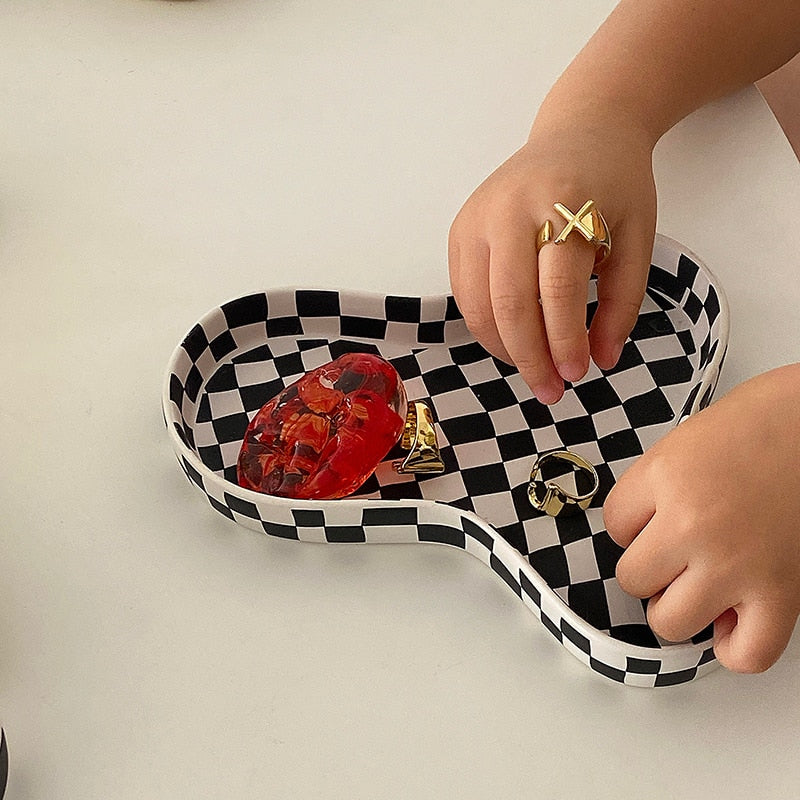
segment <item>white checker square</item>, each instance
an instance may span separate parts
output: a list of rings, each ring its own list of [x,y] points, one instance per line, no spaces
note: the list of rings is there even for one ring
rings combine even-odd
[[[500,492],[495,494],[485,495],[479,495],[472,498],[476,514],[497,528],[517,523],[518,519],[510,492]]]
[[[270,360],[266,362],[261,361],[257,362],[249,362],[237,363],[234,367],[237,385],[241,387],[246,386],[259,385],[278,378],[278,374],[274,362]]]
[[[519,373],[516,373],[511,375],[506,379],[509,386],[512,390],[519,403],[533,399],[535,396],[530,388]]]
[[[527,547],[527,552],[531,553],[545,548],[559,545],[560,541],[557,528],[552,518],[547,516],[541,516],[524,521],[523,525],[525,532]]]
[[[383,296],[364,293],[350,292],[343,292],[339,294],[340,302],[340,312],[342,316],[355,317],[373,319],[385,319],[385,300]]]
[[[665,435],[664,427],[660,425],[655,425],[637,429],[637,435],[641,443],[643,450],[646,451],[649,449]]]
[[[449,347],[455,346],[472,342],[472,337],[464,321],[460,319],[458,320],[449,320],[445,322],[445,340]]]
[[[467,494],[461,474],[456,472],[439,475],[429,478],[421,482],[420,486],[424,496],[445,503],[463,499]]]
[[[228,391],[220,392],[216,392],[208,394],[208,398],[213,418],[215,419],[242,412],[243,409],[241,397],[238,391],[234,389]]]
[[[337,338],[339,335],[340,322],[339,317],[305,317],[302,319],[303,335],[310,338],[315,338],[331,340]]]
[[[476,557],[485,564],[489,564],[492,551],[486,547],[479,541],[471,536],[465,536],[465,550],[472,555]]]
[[[479,467],[491,463],[501,462],[501,458],[498,445],[495,439],[453,445],[453,450],[456,456],[459,466],[462,470],[475,467]]]
[[[595,441],[591,441],[587,442],[583,442],[577,445],[569,447],[570,451],[579,455],[589,462],[590,464],[597,465],[603,462],[603,458],[600,452],[598,443]]]
[[[266,330],[265,322],[259,322],[240,326],[231,329],[231,333],[237,346],[237,349],[252,348],[255,342],[267,343]]]
[[[646,623],[646,615],[641,600],[633,597],[622,590],[614,579],[608,579],[603,582],[612,626]]]
[[[559,402],[549,406],[549,410],[552,417],[555,422],[587,416],[587,411],[578,398],[577,394],[572,391],[567,391]]]
[[[487,354],[486,358],[476,362],[460,365],[460,368],[470,386],[475,386],[488,381],[497,379],[498,376],[493,363]]]
[[[417,361],[422,373],[431,372],[443,366],[449,366],[453,363],[450,358],[449,349],[443,346],[430,346],[416,354]]]
[[[209,376],[213,374],[217,363],[213,353],[210,348],[207,348],[197,359],[195,363],[199,371],[205,376]]]
[[[299,540],[304,542],[319,543],[326,543],[327,541],[325,533],[325,528],[321,526],[311,526],[309,527],[299,527],[297,528]]]
[[[175,362],[171,373],[176,376],[181,376],[185,377],[189,372],[193,363],[189,355],[183,347],[179,347],[174,354]],[[185,380],[181,382],[185,384]]]
[[[297,316],[297,310],[294,290],[283,290],[269,294],[268,303],[268,317],[272,319]]]
[[[637,347],[645,362],[652,364],[657,361],[677,357],[683,357],[684,353],[679,341],[676,337],[671,336],[669,337],[660,337],[642,340],[637,343]]]
[[[470,388],[462,388],[436,395],[431,398],[434,406],[436,419],[454,419],[460,416],[482,413],[484,409]]]
[[[330,350],[326,347],[317,347],[302,352],[301,359],[306,371],[310,371],[332,361]]]
[[[221,309],[218,309],[210,318],[203,321],[202,326],[210,343],[221,334],[228,330],[228,323]]]
[[[409,345],[416,345],[416,340],[417,328],[416,324],[394,321],[387,321],[385,339],[379,344],[384,357],[389,358],[396,356],[408,355]]]
[[[593,420],[598,439],[630,428],[630,423],[624,411],[621,406],[616,406],[598,412],[593,415]]]
[[[564,546],[564,550],[567,560],[571,583],[575,584],[599,579],[600,577],[591,537],[572,542]]]
[[[421,298],[420,322],[437,322],[445,319],[446,309],[446,295],[439,295],[437,296],[428,296]]]
[[[365,525],[364,530],[367,543],[380,544],[411,543],[419,541],[418,529],[416,525],[395,525],[373,526]]]
[[[428,397],[428,390],[424,383],[422,376],[416,376],[402,381],[403,382],[408,400],[411,401],[426,398]]]
[[[235,441],[233,442],[223,443],[219,445],[222,455],[222,459],[224,467],[232,466],[237,464],[240,450],[241,450],[241,442]]]
[[[524,484],[528,484],[532,467],[537,455],[532,453],[530,457],[522,458],[511,461],[507,461],[504,466],[510,485],[514,487]]]
[[[546,426],[546,427],[532,430],[536,451],[542,453],[556,449],[562,449],[564,446],[560,437],[554,426]]]
[[[508,433],[516,433],[527,429],[528,425],[520,407],[516,405],[499,409],[489,412],[495,432],[498,436]]]
[[[624,401],[633,397],[645,394],[656,387],[655,383],[646,366],[639,365],[635,367],[616,374],[608,375],[607,379],[614,389],[622,401]]]

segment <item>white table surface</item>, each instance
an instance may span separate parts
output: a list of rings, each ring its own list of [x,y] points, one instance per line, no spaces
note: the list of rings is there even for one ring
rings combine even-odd
[[[0,715],[12,752],[8,798],[576,798],[796,798],[800,781],[800,633],[777,666],[762,676],[736,676],[721,670],[691,684],[657,691],[620,687],[594,674],[565,652],[496,576],[465,553],[438,547],[318,546],[275,540],[243,530],[214,512],[178,469],[163,428],[159,399],[164,366],[174,346],[206,309],[252,290],[283,285],[359,288],[397,294],[446,291],[446,237],[449,223],[472,188],[524,141],[535,110],[552,82],[612,7],[612,0],[267,2],[263,0],[53,0],[0,2],[0,334],[2,361],[0,416]],[[658,147],[659,229],[691,247],[719,275],[732,307],[732,339],[721,390],[770,367],[800,358],[798,267],[800,263],[800,167],[761,97],[752,89],[703,109],[672,131]]]

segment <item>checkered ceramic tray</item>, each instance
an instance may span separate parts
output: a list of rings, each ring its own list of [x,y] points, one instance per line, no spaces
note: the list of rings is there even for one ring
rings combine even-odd
[[[206,314],[177,347],[170,362],[162,400],[167,426],[182,469],[218,512],[250,529],[304,542],[439,543],[469,551],[498,575],[568,651],[605,677],[634,686],[665,686],[689,681],[714,667],[710,629],[683,643],[661,642],[647,625],[643,602],[625,594],[614,579],[620,551],[603,528],[602,502],[615,481],[638,456],[685,417],[707,405],[716,386],[727,343],[728,317],[724,296],[705,266],[676,243],[660,235],[656,241],[647,292],[639,318],[616,368],[604,373],[594,367],[553,406],[539,404],[514,368],[495,360],[471,337],[451,296],[397,297],[342,291],[276,289],[235,299]],[[446,470],[440,475],[398,475],[391,466],[403,451],[392,451],[354,497],[339,500],[303,501],[268,496],[238,487],[235,464],[247,424],[262,405],[305,372],[350,351],[378,353],[396,366],[411,400],[427,400],[433,411]],[[596,465],[601,487],[585,515],[551,518],[533,509],[526,492],[535,455],[565,447]]]

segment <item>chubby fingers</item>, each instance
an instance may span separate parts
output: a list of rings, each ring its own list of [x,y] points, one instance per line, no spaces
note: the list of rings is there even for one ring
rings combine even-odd
[[[503,345],[522,376],[542,403],[555,403],[563,394],[564,388],[562,380],[554,366],[548,346],[548,336],[539,300],[539,286],[535,240],[529,229],[517,227],[510,231],[491,248],[489,259],[489,290],[495,323]]]

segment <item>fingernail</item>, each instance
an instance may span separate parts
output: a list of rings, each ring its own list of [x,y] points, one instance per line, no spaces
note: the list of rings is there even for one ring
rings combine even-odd
[[[535,396],[542,404],[549,405],[556,403],[563,395],[563,387],[546,386],[548,387],[539,387],[535,392]]]
[[[606,369],[613,369],[617,364],[621,355],[625,343],[614,343],[610,348],[610,356],[608,364]]]
[[[587,368],[582,364],[571,362],[572,363],[558,364],[556,367],[559,374],[563,379],[569,382],[574,382],[581,379],[585,375]]]

